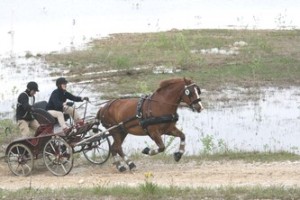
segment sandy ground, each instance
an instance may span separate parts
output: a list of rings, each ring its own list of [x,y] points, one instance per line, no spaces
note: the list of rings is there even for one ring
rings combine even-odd
[[[103,187],[119,185],[134,186],[145,183],[147,173],[154,176],[147,179],[156,184],[163,186],[196,187],[242,186],[253,186],[257,185],[264,186],[300,186],[300,162],[291,162],[253,163],[245,163],[241,161],[219,162],[206,162],[193,161],[174,163],[164,163],[160,160],[154,159],[150,157],[145,157],[136,161],[137,169],[133,171],[127,171],[120,174],[112,165],[110,161],[100,166],[88,164],[87,161],[75,161],[73,169],[67,176],[61,177],[54,176],[47,169],[41,160],[37,160],[31,176],[27,177],[17,177],[12,174],[3,159],[0,161],[0,188],[5,189],[17,189],[25,187],[42,188],[82,187],[105,186]]]

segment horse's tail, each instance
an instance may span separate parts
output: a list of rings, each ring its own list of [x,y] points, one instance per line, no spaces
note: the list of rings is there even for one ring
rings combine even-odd
[[[104,107],[100,107],[100,108],[97,113],[96,115],[96,119],[99,123],[100,125],[101,121],[101,113],[103,112],[101,112],[103,108]]]
[[[110,102],[113,100],[110,100],[106,101],[100,104],[100,105],[104,105],[100,107],[96,115],[96,120],[99,120],[100,122],[101,118],[101,113],[105,112],[104,111],[104,107],[107,107],[105,106],[112,104]]]
[[[105,110],[107,110],[109,106],[110,106],[113,101],[114,101],[116,100],[112,100],[105,102],[105,105],[99,108],[99,109],[96,115],[96,119],[99,123],[100,125],[101,123],[101,118],[103,121],[103,117]]]
[[[97,113],[95,118],[95,122],[92,128],[94,133],[97,133],[99,130],[99,126],[101,123],[101,111],[103,107],[100,107],[100,108]]]
[[[98,111],[96,115],[96,119],[99,120],[100,120],[100,114],[102,107],[100,107],[100,109]]]

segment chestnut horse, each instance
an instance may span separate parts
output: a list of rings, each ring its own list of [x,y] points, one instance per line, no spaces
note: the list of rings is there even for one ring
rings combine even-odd
[[[199,87],[190,80],[183,78],[174,78],[176,79],[165,80],[160,83],[160,87],[151,95],[138,98],[127,98],[115,99],[110,101],[100,108],[97,114],[97,118],[105,128],[109,129],[109,133],[114,139],[111,150],[115,165],[120,172],[127,170],[123,164],[122,159],[128,165],[130,170],[137,166],[123,153],[122,144],[128,133],[140,136],[148,136],[153,140],[154,140],[158,147],[157,149],[151,149],[147,147],[141,152],[148,155],[155,155],[165,150],[165,146],[161,137],[163,134],[181,138],[180,141],[179,151],[174,153],[174,160],[179,161],[185,150],[185,136],[175,125],[178,118],[177,110],[180,103],[183,102],[187,104],[193,111],[201,112],[203,108],[200,97],[201,92]]]

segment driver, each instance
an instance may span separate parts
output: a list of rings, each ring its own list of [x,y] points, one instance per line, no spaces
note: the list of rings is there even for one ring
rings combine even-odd
[[[46,107],[46,110],[55,118],[57,118],[59,124],[63,130],[64,133],[67,134],[72,130],[70,127],[68,127],[65,121],[63,112],[64,113],[69,114],[73,119],[75,123],[79,125],[83,125],[83,121],[79,116],[75,109],[71,106],[68,106],[66,101],[67,99],[71,100],[75,102],[89,101],[89,97],[85,97],[75,96],[66,90],[68,81],[63,77],[61,77],[56,80],[56,84],[57,88],[52,92]]]

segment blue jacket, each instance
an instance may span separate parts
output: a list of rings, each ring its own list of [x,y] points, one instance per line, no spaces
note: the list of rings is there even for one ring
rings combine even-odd
[[[53,91],[49,99],[48,103],[46,107],[46,110],[54,110],[63,112],[63,103],[66,102],[67,99],[77,102],[81,102],[82,100],[83,99],[79,96],[75,96],[70,93],[69,92],[58,88]]]

